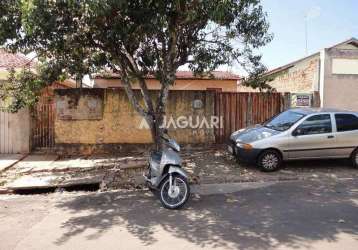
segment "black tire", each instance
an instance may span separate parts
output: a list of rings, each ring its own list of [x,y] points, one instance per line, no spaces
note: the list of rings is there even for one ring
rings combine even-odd
[[[188,182],[186,178],[178,174],[173,174],[173,180],[179,181],[179,182],[185,190],[183,188],[183,190],[179,188],[181,190],[178,192],[185,191],[186,189],[186,191],[182,197],[181,199],[180,197],[180,193],[179,193],[178,198],[179,198],[177,203],[175,204],[170,204],[169,198],[170,199],[177,199],[175,198],[171,198],[167,192],[168,192],[167,188],[169,188],[169,175],[163,180],[159,188],[158,196],[159,196],[160,201],[164,208],[171,209],[178,209],[185,205],[190,195],[190,187]]]
[[[358,168],[358,148],[354,151],[353,152],[351,156],[351,160],[352,164],[355,168]]]
[[[275,171],[280,168],[280,167],[282,163],[282,158],[280,154],[277,151],[273,150],[264,150],[266,151],[262,152],[258,158],[257,163],[261,170],[265,172],[271,172]]]

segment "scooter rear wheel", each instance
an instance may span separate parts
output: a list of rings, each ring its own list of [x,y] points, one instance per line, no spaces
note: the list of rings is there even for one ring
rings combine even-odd
[[[168,209],[178,209],[185,205],[190,195],[190,187],[186,178],[182,176],[177,174],[173,174],[172,177],[173,184],[172,186],[172,190],[170,190],[170,177],[168,176],[164,179],[160,186],[159,191],[159,198],[163,206],[164,207]]]

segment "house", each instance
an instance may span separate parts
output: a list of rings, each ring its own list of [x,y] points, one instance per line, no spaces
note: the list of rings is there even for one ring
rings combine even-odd
[[[44,135],[48,134],[50,124],[49,120],[53,107],[53,90],[59,88],[69,88],[76,87],[76,82],[70,79],[63,82],[56,82],[47,87],[42,90],[42,94],[38,105],[34,107],[31,114],[30,113],[29,108],[20,109],[17,113],[10,113],[6,111],[4,100],[0,100],[0,154],[19,153],[26,153],[30,152],[33,145],[37,143],[47,144],[49,140],[44,140]],[[21,54],[10,53],[0,48],[0,84],[6,82],[10,69],[14,69],[15,71],[19,71],[24,68],[28,67],[32,70],[35,70],[36,62]],[[42,118],[47,117],[46,120]]]
[[[30,141],[31,131],[30,120],[31,122],[30,115],[28,109],[21,109],[18,113],[12,114],[0,109],[0,153],[26,153],[30,152]],[[14,54],[8,53],[1,49],[0,50],[0,84],[5,81],[6,81],[9,73],[9,69],[19,70],[24,67],[28,66],[32,66],[31,60],[24,56],[19,54]],[[3,104],[1,99],[0,108],[3,108]]]
[[[325,48],[318,52],[267,72],[265,76],[273,80],[268,83],[279,92],[290,92],[292,97],[292,106],[316,106],[336,108],[354,110],[358,110],[358,41],[355,37],[330,47]]]
[[[32,67],[33,63],[30,59],[23,55],[19,54],[15,54],[6,52],[4,49],[0,49],[0,80],[2,81],[6,80],[10,69],[19,70],[22,68],[29,66]]]
[[[175,83],[170,90],[213,90],[225,92],[237,92],[237,88],[240,77],[237,75],[229,72],[223,71],[213,71],[212,75],[202,76],[195,76],[192,72],[188,71],[178,71],[176,74],[176,78]],[[93,88],[115,88],[122,87],[121,79],[120,75],[111,73],[110,74],[99,74],[94,77],[93,82]],[[148,86],[148,89],[159,90],[160,88],[160,84],[158,80],[156,80],[154,76],[148,75],[146,78],[146,82]],[[132,89],[139,89],[138,85],[134,84]]]

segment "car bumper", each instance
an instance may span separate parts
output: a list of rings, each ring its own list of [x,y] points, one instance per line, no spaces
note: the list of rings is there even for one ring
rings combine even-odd
[[[227,147],[228,147],[228,151],[234,156],[237,157],[235,158],[241,162],[255,164],[259,155],[262,151],[262,149],[258,149],[254,148],[250,149],[245,149],[237,146],[234,142],[230,142]]]

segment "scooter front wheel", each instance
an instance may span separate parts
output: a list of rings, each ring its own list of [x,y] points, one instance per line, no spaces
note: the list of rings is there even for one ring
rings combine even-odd
[[[188,182],[186,178],[180,175],[176,174],[175,174],[171,176],[173,177],[168,176],[165,178],[160,186],[159,191],[159,197],[162,204],[165,208],[170,209],[178,209],[182,207],[187,201],[190,195],[190,188]],[[170,181],[172,181],[172,185],[170,185]]]

